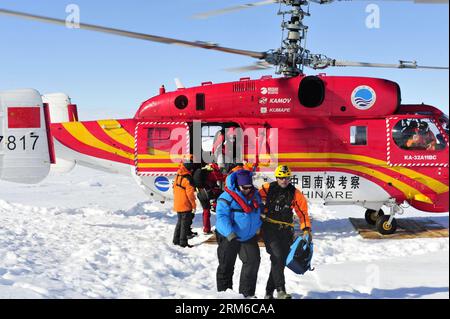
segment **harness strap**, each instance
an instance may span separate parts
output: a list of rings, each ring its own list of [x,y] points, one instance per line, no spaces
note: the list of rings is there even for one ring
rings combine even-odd
[[[177,181],[176,186],[182,188],[180,189],[186,190],[186,188],[182,186],[182,182],[185,177],[181,175],[178,175],[177,177]]]
[[[290,227],[294,228],[295,226],[295,224],[293,223],[289,223],[276,220],[269,218],[265,215],[261,214],[261,216],[262,220],[269,223],[281,225]]]
[[[220,198],[217,200],[225,203],[228,205],[231,205],[231,202],[222,198]]]
[[[252,200],[252,206],[254,207],[249,206],[238,194],[225,187],[225,191],[233,198],[243,210],[246,213],[251,213],[254,209],[258,209],[260,207],[259,206],[256,200]]]
[[[181,188],[181,189],[185,190],[187,189],[183,186],[182,185],[183,180],[186,179],[187,179],[192,186],[194,186],[193,183],[192,178],[189,177],[189,175],[177,175],[176,180],[179,183],[175,183],[176,186]]]

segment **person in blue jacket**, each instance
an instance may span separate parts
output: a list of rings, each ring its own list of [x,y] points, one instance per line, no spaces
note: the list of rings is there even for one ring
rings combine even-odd
[[[239,293],[247,298],[251,298],[255,296],[255,292],[258,272],[260,264],[260,252],[257,235],[261,227],[262,223],[260,216],[261,214],[262,204],[260,196],[257,190],[253,185],[252,172],[245,170],[240,170],[227,177],[225,191],[217,200],[216,217],[216,233],[218,244],[218,257],[219,265],[217,271],[217,286],[218,292],[233,288],[233,276],[236,259],[238,255],[243,264],[240,277]]]

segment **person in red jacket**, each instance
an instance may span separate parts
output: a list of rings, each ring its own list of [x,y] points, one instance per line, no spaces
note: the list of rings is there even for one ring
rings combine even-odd
[[[199,170],[196,170],[194,174],[194,182],[197,187],[198,191],[197,196],[202,206],[203,210],[203,230],[204,234],[212,234],[211,227],[210,216],[211,218],[211,210],[216,208],[216,202],[217,198],[221,195],[223,191],[220,184],[225,182],[226,175],[222,174],[219,167],[216,163],[212,163]]]

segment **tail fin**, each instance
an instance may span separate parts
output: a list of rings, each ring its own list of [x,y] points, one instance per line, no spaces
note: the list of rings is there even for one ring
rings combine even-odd
[[[53,93],[51,94],[46,94],[42,96],[43,102],[48,105],[50,118],[50,122],[53,124],[60,123],[77,122],[79,121],[77,107],[74,103],[73,105],[70,98],[67,94],[61,93]],[[71,172],[75,168],[76,164],[75,160],[65,159],[58,157],[58,154],[56,154],[56,162],[51,165],[51,169],[50,174],[53,175],[65,174]]]
[[[69,96],[63,93],[54,93],[52,94],[47,94],[42,96],[43,102],[49,105],[51,123],[78,122],[78,117],[77,106],[71,103],[71,100]]]
[[[51,163],[54,159],[54,150],[51,142],[49,117],[39,92],[32,89],[10,91],[0,92],[0,180],[20,183],[31,184],[37,183],[43,180],[49,174]]]

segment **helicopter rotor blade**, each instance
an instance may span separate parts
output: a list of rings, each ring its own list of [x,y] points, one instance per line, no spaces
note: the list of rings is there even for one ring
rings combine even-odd
[[[449,2],[449,0],[414,0],[415,3],[426,4],[448,4]]]
[[[238,73],[250,71],[257,71],[269,69],[274,67],[273,65],[265,61],[258,61],[258,62],[252,65],[240,67],[232,68],[228,68],[224,70],[226,71],[236,73]]]
[[[210,17],[220,15],[251,8],[259,6],[268,5],[281,2],[279,1],[281,0],[265,0],[263,1],[257,2],[239,5],[225,8],[216,10],[209,11],[197,14],[192,17],[192,18],[197,19],[206,19]]]
[[[197,19],[206,19],[214,16],[231,13],[260,6],[269,5],[279,3],[286,3],[288,0],[265,0],[262,1],[244,4],[225,8],[205,12],[194,15],[192,18]],[[377,2],[412,2],[418,4],[448,4],[450,0],[375,0]],[[308,0],[311,2],[319,4],[330,4],[334,2],[365,2],[374,1],[374,0]]]
[[[325,68],[329,66],[342,67],[362,67],[385,68],[409,69],[422,69],[443,70],[448,70],[450,67],[434,66],[424,66],[418,65],[416,61],[401,61],[397,64],[370,63],[363,62],[341,61],[333,60],[329,60],[328,62],[321,65],[320,64],[312,68]]]
[[[327,4],[335,2],[370,2],[368,1],[377,2],[412,2],[416,4],[448,4],[450,0],[310,0],[308,1],[320,4]]]
[[[194,42],[147,34],[139,33],[89,24],[80,23],[79,28],[81,29],[105,33],[125,37],[132,38],[154,42],[184,46],[200,48],[218,51],[252,57],[258,59],[263,59],[267,56],[265,52],[260,52],[245,50],[223,47],[211,42],[197,41]],[[28,19],[48,23],[67,26],[68,22],[64,20],[30,14],[26,13],[0,9],[0,15],[4,15]]]

